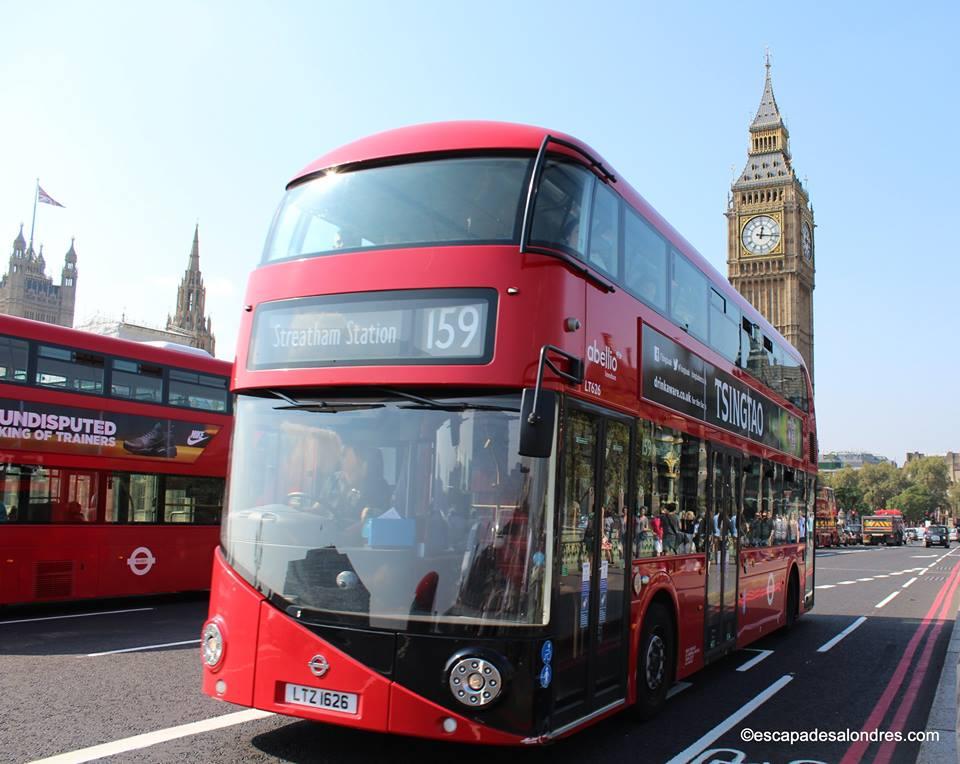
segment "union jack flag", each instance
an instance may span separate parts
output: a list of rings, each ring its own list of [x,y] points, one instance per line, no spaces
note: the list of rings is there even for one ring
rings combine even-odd
[[[44,203],[63,208],[64,206],[55,200],[40,187],[38,185],[38,202]]]

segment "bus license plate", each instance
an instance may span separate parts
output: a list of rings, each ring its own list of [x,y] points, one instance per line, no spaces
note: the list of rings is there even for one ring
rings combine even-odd
[[[285,702],[342,713],[357,714],[358,698],[357,694],[317,688],[287,683],[285,689]]]

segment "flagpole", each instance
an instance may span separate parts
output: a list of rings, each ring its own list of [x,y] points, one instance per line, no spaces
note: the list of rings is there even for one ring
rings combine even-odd
[[[31,225],[30,242],[28,251],[33,252],[34,233],[36,213],[37,204],[39,189],[39,180],[37,177],[36,182],[32,221]]]

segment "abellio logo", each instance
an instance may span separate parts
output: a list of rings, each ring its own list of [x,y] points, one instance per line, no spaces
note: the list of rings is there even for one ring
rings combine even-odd
[[[587,356],[588,362],[596,364],[611,372],[616,373],[618,366],[619,354],[605,344],[602,350],[595,339],[587,350]]]

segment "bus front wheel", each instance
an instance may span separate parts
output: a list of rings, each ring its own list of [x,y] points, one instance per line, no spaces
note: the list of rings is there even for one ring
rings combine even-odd
[[[638,666],[636,712],[640,719],[649,719],[655,716],[665,705],[667,693],[672,681],[675,658],[675,638],[673,621],[665,606],[656,602],[650,606],[645,619],[639,647]]]

